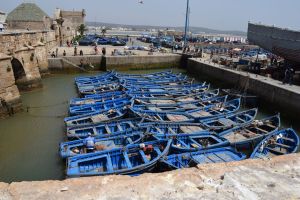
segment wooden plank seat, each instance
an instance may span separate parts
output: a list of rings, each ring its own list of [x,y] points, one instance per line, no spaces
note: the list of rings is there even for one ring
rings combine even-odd
[[[275,145],[285,148],[292,148],[292,147],[284,144],[278,143],[274,143]]]
[[[225,126],[234,126],[236,123],[233,121],[229,119],[225,118],[221,118],[220,117],[219,122]]]
[[[109,119],[106,115],[102,114],[100,114],[98,115],[92,116],[91,118],[94,123],[95,123],[107,120]]]
[[[199,117],[205,117],[212,116],[209,112],[202,110],[198,111],[190,113],[189,112],[190,115],[196,118]]]
[[[185,116],[183,115],[181,115],[171,114],[167,114],[167,119],[174,122],[185,121],[189,119]]]
[[[272,152],[282,155],[286,153],[287,152],[282,152],[281,150],[283,149],[279,150],[273,148],[267,147],[265,147],[266,149]]]
[[[198,126],[180,126],[180,130],[185,133],[190,133],[197,132],[205,130],[204,129]]]
[[[287,141],[294,142],[294,139],[289,138],[285,137],[283,137],[279,138]]]
[[[181,107],[185,109],[197,109],[198,107],[196,105],[192,104],[184,104],[179,107]]]
[[[193,101],[196,99],[190,97],[186,98],[179,99],[176,101],[183,102]]]
[[[150,103],[153,104],[159,104],[157,105],[162,104],[175,104],[176,102],[172,100],[150,100]]]

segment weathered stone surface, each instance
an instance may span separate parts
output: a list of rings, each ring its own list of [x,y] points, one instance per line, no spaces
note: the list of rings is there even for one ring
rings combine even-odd
[[[227,163],[204,165],[200,165],[195,168],[174,171],[157,174],[145,174],[137,177],[121,176],[111,176],[70,179],[58,181],[24,182],[8,184],[0,184],[0,194],[4,194],[1,200],[16,199],[32,200],[37,199],[49,200],[68,199],[76,200],[95,199],[185,199],[272,199],[300,199],[300,154],[293,155],[277,157],[271,160],[248,160],[240,162]]]

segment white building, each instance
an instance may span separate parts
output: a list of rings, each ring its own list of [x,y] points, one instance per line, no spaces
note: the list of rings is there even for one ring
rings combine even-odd
[[[6,18],[6,14],[5,13],[0,11],[0,32],[4,31],[5,27],[6,27],[6,22],[5,24]]]

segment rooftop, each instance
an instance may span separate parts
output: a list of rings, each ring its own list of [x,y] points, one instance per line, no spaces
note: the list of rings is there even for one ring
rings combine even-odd
[[[7,15],[7,21],[19,21],[38,22],[42,22],[44,21],[44,17],[49,17],[44,11],[35,4],[33,3],[22,3]]]

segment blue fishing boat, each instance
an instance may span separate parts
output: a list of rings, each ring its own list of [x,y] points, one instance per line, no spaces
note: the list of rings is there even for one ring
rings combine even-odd
[[[295,131],[293,129],[289,128],[290,129],[285,129],[274,132],[260,142],[256,147],[250,157],[254,159],[257,158],[263,159],[275,157],[276,156],[288,154],[297,152],[299,148],[299,137]]]
[[[201,101],[182,103],[178,103],[172,104],[173,101],[165,100],[161,101],[157,100],[154,101],[158,103],[159,104],[148,104],[142,101],[135,99],[132,104],[131,106],[136,109],[139,110],[148,111],[146,110],[161,112],[184,112],[189,111],[191,110],[196,112],[196,110],[200,109],[204,109],[213,105],[217,105],[222,104],[226,101],[226,96],[222,97],[217,97],[207,101]],[[134,102],[137,102],[143,105],[138,105]],[[172,103],[170,104],[163,104],[165,103]]]
[[[227,98],[227,96],[218,96],[212,98],[203,100],[185,101],[179,101],[175,98],[161,99],[163,98],[139,98],[135,97],[132,106],[134,106],[137,108],[144,109],[147,107],[158,107],[156,108],[163,107],[170,107],[168,106],[190,110],[191,110],[204,107],[213,104],[221,103],[226,102]]]
[[[196,120],[202,120],[206,119],[219,118],[228,114],[236,112],[240,107],[240,98],[232,100],[231,100],[224,103],[222,102],[210,105],[205,106],[205,107],[193,110],[187,111],[186,113],[191,116]]]
[[[144,137],[143,132],[139,131],[137,131],[132,134],[123,135],[105,138],[95,138],[95,147],[94,152],[102,151],[117,148],[123,147],[127,145],[132,144],[140,143]],[[88,153],[87,152],[84,139],[79,139],[81,140],[77,140],[65,142],[60,143],[60,146],[59,151],[62,158],[65,158],[78,155],[84,154]]]
[[[119,79],[114,76],[108,76],[110,77],[101,78],[90,80],[75,82],[75,83],[77,87],[78,88],[82,88],[86,86],[99,85],[103,85],[105,83],[119,82]]]
[[[121,118],[124,117],[127,112],[127,108],[121,108],[119,109],[112,109],[108,111],[104,112],[95,112],[83,115],[77,116],[68,117],[64,119],[66,126],[70,126],[87,125],[95,124],[108,121],[116,120]]]
[[[132,101],[133,100],[128,97],[123,98],[117,99],[116,99],[98,103],[86,105],[74,106],[70,107],[69,110],[70,115],[82,115],[94,112],[105,112],[111,109],[115,109],[122,108],[122,107],[130,105]]]
[[[130,108],[130,110],[133,116],[141,118],[147,121],[158,122],[172,122],[176,123],[181,122],[193,122],[194,120],[194,118],[189,115],[185,113],[175,112],[165,112],[147,111],[139,110],[134,108]]]
[[[209,134],[209,133],[202,124],[198,123],[178,123],[160,122],[143,122],[138,124],[138,126],[141,128],[148,128],[147,131],[149,133],[155,135],[165,135],[184,134],[196,134],[198,133]]]
[[[217,148],[205,150],[196,151],[196,152],[178,154],[174,154],[164,157],[160,160],[160,162],[164,168],[171,169],[179,169],[183,168],[194,167],[198,165],[199,164],[206,164],[217,163],[228,162],[239,161],[245,159],[246,157],[244,154],[236,152],[233,148],[227,147],[223,147],[221,148]]]
[[[98,94],[110,92],[121,91],[123,90],[121,86],[119,85],[121,84],[115,83],[111,83],[113,84],[105,85],[104,85],[100,87],[93,87],[93,86],[89,88],[80,89],[80,87],[78,90],[81,96],[89,95],[94,94]]]
[[[129,95],[128,94],[127,91],[113,91],[109,92],[109,91],[107,92],[103,92],[99,94],[95,94],[85,95],[85,97],[81,99],[83,99],[88,98],[86,99],[91,98],[91,99],[94,98],[104,98],[108,97],[119,96],[125,94]]]
[[[255,120],[249,124],[245,126],[237,126],[228,130],[222,132],[218,134],[220,136],[225,138],[229,141],[231,145],[236,147],[237,148],[248,148],[252,146],[252,147],[257,145],[256,144],[269,135],[275,131],[277,131],[280,126],[280,116],[278,113],[277,115],[269,117],[259,120]]]
[[[77,84],[77,89],[79,92],[82,91],[87,90],[91,90],[101,88],[108,86],[117,84],[120,85],[119,81],[117,80],[110,81],[108,80],[104,80],[103,82],[90,84]]]
[[[203,89],[205,89],[209,87],[209,85],[205,83],[203,84],[195,84],[187,86],[169,87],[157,86],[159,87],[149,87],[151,88],[143,87],[134,87],[126,88],[129,90],[141,92],[155,92],[153,93],[162,92],[169,92],[176,91],[176,92],[185,91],[196,92],[203,91]]]
[[[194,93],[184,96],[175,98],[176,101],[179,102],[185,102],[202,101],[207,101],[218,96],[220,91],[219,89],[215,89],[213,90],[209,90],[198,93]]]
[[[200,123],[202,123],[204,127],[208,130],[214,131],[218,131],[227,129],[232,128],[236,126],[243,126],[248,124],[252,122],[255,118],[257,113],[257,109],[255,108],[256,109],[252,109],[236,113],[233,113],[219,118],[209,119],[200,120]]]
[[[117,92],[106,93],[102,94],[88,95],[85,96],[85,98],[72,98],[70,101],[70,107],[74,106],[87,105],[94,104],[106,101],[120,99],[128,96],[125,92],[121,91],[117,91]]]
[[[140,118],[134,118],[130,119],[126,119],[111,121],[113,122],[100,123],[92,125],[79,126],[71,127],[67,127],[67,131],[66,136],[67,134],[68,139],[82,139],[88,137],[89,133],[91,136],[96,137],[109,136],[107,137],[118,135],[129,133],[131,133],[138,128],[138,123],[142,121],[141,120]],[[141,127],[145,130],[146,130],[147,127]]]
[[[174,80],[165,80],[164,82],[159,80],[153,80],[152,82],[148,81],[133,82],[123,81],[122,80],[121,85],[125,88],[129,88],[127,89],[134,88],[151,88],[149,89],[156,88],[180,88],[191,87],[195,87],[199,85],[203,85],[203,83],[201,84],[194,84],[190,81],[186,80],[182,81]]]
[[[133,97],[140,98],[163,98],[161,99],[168,98],[174,98],[181,97],[189,95],[202,93],[208,90],[209,89],[209,85],[206,85],[206,86],[200,89],[195,91],[193,90],[177,90],[167,91],[159,89],[154,90],[150,91],[133,91],[131,90],[127,91],[128,94]]]
[[[133,145],[129,145],[124,148],[116,148],[109,150],[93,153],[83,155],[75,156],[68,158],[67,163],[67,177],[75,177],[103,175],[110,175],[115,174],[126,175],[130,175],[134,176],[139,175],[144,172],[147,172],[152,170],[160,159],[168,154],[172,140],[160,140]]]
[[[168,76],[168,75],[172,76],[176,76],[176,74],[174,74],[173,75],[172,70],[167,70],[163,71],[157,72],[145,74],[132,74],[118,73],[114,74],[119,78],[155,78],[161,76]],[[181,75],[180,73],[179,75]]]
[[[160,139],[173,139],[172,143],[171,148],[172,146],[172,152],[181,153],[195,151],[197,151],[205,149],[220,148],[221,147],[228,146],[229,144],[228,140],[225,139],[217,135],[209,133],[195,133],[193,134],[176,134],[166,135],[168,134],[160,135],[151,135],[155,138]]]
[[[75,83],[80,83],[90,81],[102,79],[106,79],[110,77],[115,75],[116,73],[113,71],[109,71],[95,76],[86,76],[76,77],[75,79]]]

